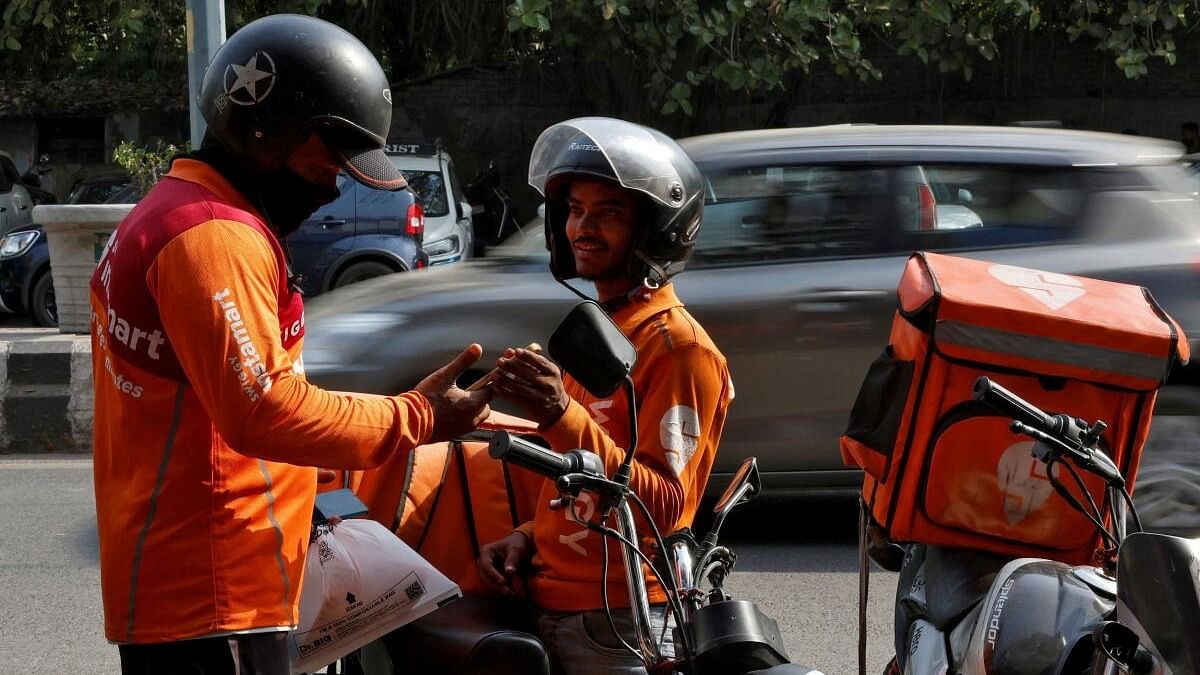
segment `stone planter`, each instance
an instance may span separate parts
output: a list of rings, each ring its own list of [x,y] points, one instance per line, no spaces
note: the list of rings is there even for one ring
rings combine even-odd
[[[96,205],[43,205],[33,208],[33,222],[41,225],[46,232],[61,333],[89,333],[90,299],[89,283],[105,243],[118,224],[133,208],[132,204]]]

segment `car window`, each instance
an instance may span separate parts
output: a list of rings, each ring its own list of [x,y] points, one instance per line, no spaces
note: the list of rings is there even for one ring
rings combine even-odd
[[[896,183],[896,212],[902,248],[935,249],[1023,245],[1055,241],[1071,235],[1086,205],[1092,184],[1087,172],[1073,168],[1002,165],[925,165],[911,168]]]
[[[129,183],[122,186],[111,194],[103,203],[110,204],[130,204],[139,202],[145,195],[137,185],[133,183]]]
[[[96,204],[103,203],[113,196],[121,191],[127,184],[122,182],[106,182],[85,183],[82,187],[78,195],[72,197],[73,203],[88,204]]]
[[[416,195],[418,201],[427,216],[444,216],[449,213],[447,192],[442,173],[435,171],[401,170],[410,187]]]
[[[703,224],[694,255],[696,265],[838,257],[876,253],[879,249],[882,218],[886,210],[888,190],[888,167],[823,165],[757,167],[709,173]]]

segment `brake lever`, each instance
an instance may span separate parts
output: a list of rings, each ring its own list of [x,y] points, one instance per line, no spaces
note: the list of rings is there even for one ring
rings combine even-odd
[[[1010,428],[1013,432],[1028,436],[1039,442],[1047,451],[1041,454],[1037,453],[1038,445],[1034,445],[1034,457],[1045,463],[1057,456],[1065,453],[1084,469],[1098,475],[1108,483],[1120,487],[1124,486],[1125,481],[1117,468],[1107,456],[1100,453],[1104,461],[1098,460],[1096,451],[1086,446],[1076,447],[1044,432],[1014,419],[1010,424]]]

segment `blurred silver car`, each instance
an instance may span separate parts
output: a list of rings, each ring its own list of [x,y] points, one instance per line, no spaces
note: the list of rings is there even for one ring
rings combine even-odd
[[[993,127],[839,126],[725,133],[680,141],[708,178],[703,229],[692,261],[676,281],[677,291],[728,358],[737,391],[715,471],[730,472],[745,455],[756,454],[770,491],[856,487],[861,475],[842,466],[837,444],[866,368],[886,343],[896,302],[894,291],[907,255],[914,250],[945,251],[1004,263],[1146,285],[1192,337],[1200,337],[1200,204],[1189,191],[1177,144],[1138,137],[1057,130]],[[328,294],[310,305],[305,360],[309,377],[327,387],[352,391],[395,392],[406,389],[473,340],[485,345],[487,366],[506,347],[544,340],[576,299],[552,280],[539,227],[485,259],[417,274],[392,276]],[[1200,480],[1193,480],[1158,507],[1166,513],[1188,498],[1200,503]],[[1143,465],[1153,474],[1153,451]]]

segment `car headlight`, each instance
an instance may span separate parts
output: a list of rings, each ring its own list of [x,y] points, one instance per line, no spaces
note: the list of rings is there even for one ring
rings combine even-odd
[[[424,246],[425,251],[430,257],[455,253],[459,250],[459,238],[456,236],[452,236],[436,241]]]
[[[305,369],[310,373],[320,370],[326,370],[355,365],[366,365],[354,363],[355,357],[362,352],[379,343],[378,335],[408,322],[408,315],[373,312],[361,312],[323,317],[318,327],[309,326],[306,332],[303,354]]]
[[[7,258],[16,257],[24,254],[31,248],[38,238],[40,233],[36,230],[13,233],[0,238],[0,258]]]

